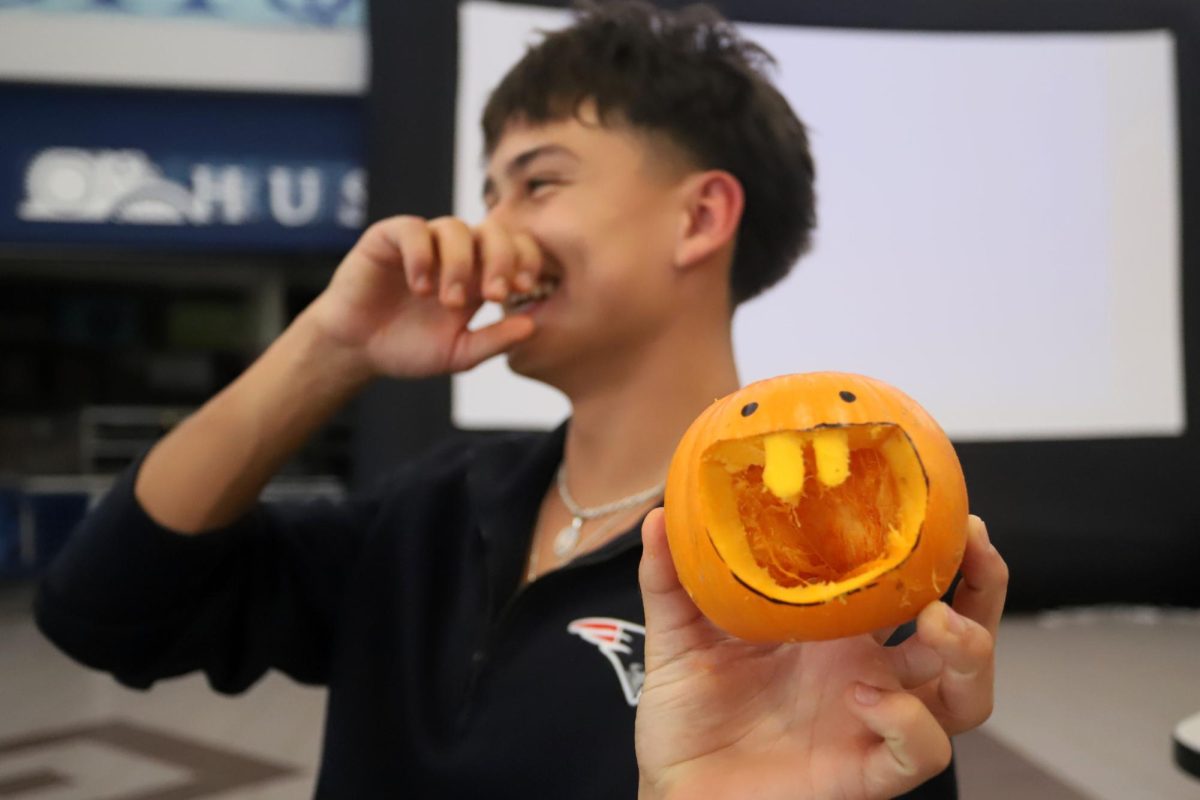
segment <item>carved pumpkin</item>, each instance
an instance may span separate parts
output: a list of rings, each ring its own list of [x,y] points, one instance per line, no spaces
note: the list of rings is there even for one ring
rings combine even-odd
[[[861,634],[907,621],[947,590],[962,560],[967,532],[967,496],[963,473],[952,445],[937,423],[913,400],[884,382],[853,374],[824,372],[783,376],[755,383],[716,401],[693,422],[678,446],[670,467],[665,498],[669,544],[680,580],[700,610],[723,630],[750,641],[820,640]]]

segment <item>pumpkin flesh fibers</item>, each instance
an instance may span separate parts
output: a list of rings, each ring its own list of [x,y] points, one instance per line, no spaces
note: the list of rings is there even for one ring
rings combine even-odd
[[[775,603],[802,606],[821,604],[862,589],[902,563],[919,541],[927,503],[927,479],[919,457],[903,430],[892,423],[828,426],[802,431],[781,431],[713,443],[703,453],[701,471],[703,522],[714,549],[740,583]]]

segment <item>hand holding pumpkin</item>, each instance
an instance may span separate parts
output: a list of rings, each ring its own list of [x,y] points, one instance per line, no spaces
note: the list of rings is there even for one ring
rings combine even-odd
[[[641,579],[646,618],[646,678],[638,710],[636,742],[645,797],[888,798],[913,788],[945,769],[951,754],[949,736],[977,726],[991,714],[994,642],[1007,587],[1007,569],[978,517],[968,517],[965,483],[953,447],[934,420],[908,396],[875,379],[841,373],[815,373],[762,380],[715,402],[694,422],[677,447],[668,478],[665,513],[655,512],[646,519]],[[918,633],[896,648],[882,647],[895,625],[916,617]],[[961,563],[963,577],[952,608],[940,602]]]
[[[370,226],[340,264],[326,289],[306,312],[331,341],[360,355],[369,372],[396,377],[421,377],[468,369],[533,334],[534,324],[528,316],[512,315],[476,331],[467,326],[485,299],[502,303],[513,292],[533,289],[543,262],[539,248],[528,235],[510,232],[490,221],[473,229],[457,218],[445,217],[430,221],[409,215],[387,218]]]
[[[953,616],[942,602],[931,603],[917,617],[917,633],[899,647],[882,647],[887,631],[833,640],[790,643],[751,643],[724,632],[701,614],[680,583],[670,556],[663,513],[656,509],[643,525],[644,552],[640,575],[646,615],[646,675],[636,721],[636,748],[641,775],[640,798],[754,798],[759,799],[892,798],[919,785],[945,769],[951,755],[949,736],[980,725],[991,712],[995,633],[1003,606],[1008,571],[977,517],[970,517],[970,534]]]

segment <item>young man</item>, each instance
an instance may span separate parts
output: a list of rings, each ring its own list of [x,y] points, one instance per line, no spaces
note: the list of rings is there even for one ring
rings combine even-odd
[[[870,798],[955,796],[949,736],[979,724],[991,712],[993,640],[1007,583],[1004,564],[974,519],[955,614],[939,602],[921,612],[915,637],[886,650],[877,636],[806,645],[755,646],[726,637],[699,614],[674,576],[657,503],[669,459],[686,426],[710,401],[739,387],[729,334],[733,307],[781,278],[807,242],[813,219],[812,166],[802,125],[758,70],[765,56],[710,11],[666,13],[622,2],[587,11],[573,27],[547,37],[500,83],[485,114],[488,217],[476,228],[456,219],[389,218],[370,227],[338,268],[328,288],[246,373],[155,446],[96,510],[46,577],[36,604],[46,634],[79,659],[136,687],[199,668],[219,691],[239,692],[271,668],[330,688],[319,797],[533,797]],[[550,435],[517,435],[481,444],[449,443],[395,476],[374,495],[343,506],[266,507],[255,500],[268,479],[325,419],[376,375],[421,376],[462,370],[502,352],[516,371],[564,390],[573,406],[571,421]],[[505,304],[505,319],[476,332],[466,325],[484,299]]]

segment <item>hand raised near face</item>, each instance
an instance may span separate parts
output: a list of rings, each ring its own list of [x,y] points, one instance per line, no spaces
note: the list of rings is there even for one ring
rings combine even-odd
[[[485,300],[502,302],[512,293],[532,289],[542,268],[542,253],[530,235],[512,232],[491,221],[475,228],[452,216],[429,221],[415,216],[397,216],[382,220],[369,227],[342,261],[329,284],[308,311],[323,333],[341,346],[354,350],[374,374],[396,377],[422,377],[466,370],[531,336],[535,327],[531,318],[517,313],[478,330],[469,330],[468,323]]]

